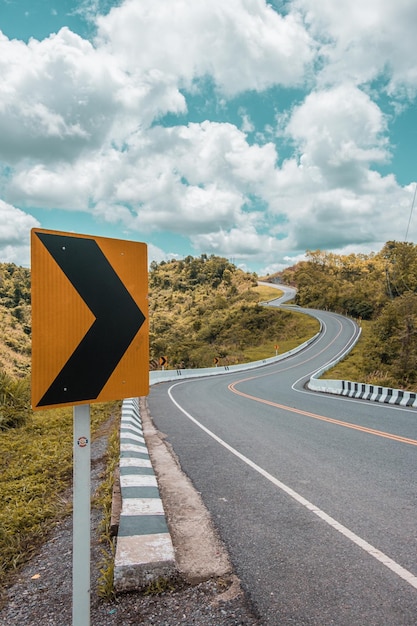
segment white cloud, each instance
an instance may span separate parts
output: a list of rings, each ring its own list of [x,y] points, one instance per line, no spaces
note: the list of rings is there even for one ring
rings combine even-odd
[[[103,150],[78,161],[74,164],[58,163],[53,166],[19,166],[9,186],[9,196],[16,203],[36,203],[49,208],[53,207],[77,210],[92,210],[110,223],[119,220],[133,230],[167,229],[183,233],[210,232],[215,228],[231,228],[237,221],[248,194],[261,192],[265,179],[274,177],[276,152],[272,144],[249,146],[244,134],[231,124],[206,122],[171,128],[156,127],[144,133],[139,132],[132,136],[126,150],[122,152],[115,149]]]
[[[368,96],[353,85],[345,84],[333,88],[310,93],[302,104],[295,108],[286,128],[287,133],[294,143],[297,157],[286,161],[276,177],[276,189],[271,188],[270,211],[284,211],[289,219],[285,226],[287,236],[282,243],[287,251],[320,248],[339,250],[354,242],[358,246],[371,246],[374,241],[380,242],[392,238],[404,239],[413,187],[402,189],[392,175],[382,176],[372,169],[372,165],[389,160],[389,152],[385,134],[386,121],[380,109]]]
[[[324,247],[343,250],[355,243],[359,250],[393,237],[403,239],[414,187],[401,188],[393,175],[379,175],[377,167],[390,165],[389,122],[378,104],[382,86],[396,101],[396,112],[407,105],[417,86],[414,41],[417,6],[409,0],[360,0],[294,0],[286,5],[287,15],[281,15],[263,0],[127,0],[97,19],[97,37],[90,42],[64,28],[42,41],[12,41],[0,33],[0,189],[11,233],[19,233],[18,241],[5,236],[2,255],[18,254],[20,240],[33,220],[15,206],[86,212],[130,233],[172,232],[188,239],[195,249],[258,262],[270,268],[300,256],[305,248]],[[260,111],[250,107],[251,99],[270,86],[284,86],[273,105],[277,112],[276,125],[259,125]],[[217,107],[214,122],[214,106],[193,111],[193,122],[183,123],[192,95],[204,98],[207,85],[215,85],[210,97]],[[286,105],[287,87],[299,87],[297,105],[291,109]],[[85,1],[79,6],[84,12],[100,4]],[[170,112],[170,128],[162,127],[160,119]],[[234,108],[234,124],[221,120]],[[165,253],[156,247],[153,254],[161,261]],[[175,124],[175,115],[181,114],[181,123]]]
[[[185,109],[185,100],[171,80],[163,80],[157,68],[133,77],[117,65],[116,59],[64,27],[57,33],[42,41],[32,40],[27,44],[17,40],[10,40],[0,33],[0,136],[0,157],[14,163],[25,157],[47,162],[74,159],[86,150],[96,150],[104,141],[123,142],[126,136],[140,125],[149,126],[156,117],[169,111],[178,112]]]
[[[60,208],[72,210],[86,210],[88,206],[88,199],[91,186],[93,182],[82,167],[81,163],[77,162],[74,166],[60,162],[54,167],[48,167],[38,164],[28,168],[19,166],[9,185],[8,198],[17,204],[32,206],[40,206],[44,208]]]
[[[352,244],[360,249],[364,247],[368,250],[379,249],[381,241],[386,241],[390,239],[404,240],[414,189],[414,184],[402,189],[396,182],[393,176],[382,177],[377,172],[369,172],[368,177],[368,188],[358,192],[344,188],[337,188],[325,190],[319,188],[313,193],[294,192],[285,202],[288,218],[284,226],[287,237],[281,241],[282,252],[291,253],[308,249],[322,248],[337,251],[343,249]]]
[[[357,84],[363,84],[384,75],[389,81],[389,90],[393,96],[398,89],[404,89],[414,96],[417,88],[417,70],[415,62],[415,25],[417,21],[417,4],[409,0],[365,0],[352,0],[336,2],[332,0],[293,0],[292,6],[303,13],[312,34],[322,42],[320,53],[324,64],[321,80],[334,84],[342,80],[351,80]]]
[[[303,104],[296,108],[287,127],[287,133],[297,144],[301,155],[300,160],[305,168],[317,168],[320,178],[320,183],[332,187],[341,187],[360,189],[366,184],[368,168],[372,164],[388,160],[387,140],[384,134],[386,130],[386,123],[380,108],[363,92],[348,83],[331,89],[313,92],[308,95]]]
[[[31,40],[26,44],[17,40],[10,41],[0,33],[0,72],[2,79],[0,86],[0,132],[2,139],[0,146],[0,156],[12,162],[29,157],[47,160],[72,157],[88,144],[97,145],[105,129],[104,118],[113,105],[108,97],[106,76],[108,72],[105,66],[99,62],[98,56],[90,44],[66,29],[62,29],[57,35],[53,35],[41,42]]]
[[[200,252],[205,251],[209,253],[216,254],[227,257],[259,259],[282,253],[282,248],[279,241],[275,237],[259,234],[252,226],[247,227],[233,228],[228,231],[219,230],[206,234],[199,235],[192,237],[192,241],[194,248]]]
[[[264,277],[270,275],[280,272],[291,266],[296,264],[306,259],[306,254],[300,254],[298,255],[288,256],[286,255],[282,256],[282,262],[274,262],[272,261],[259,269],[258,276]]]
[[[18,264],[29,265],[30,245],[29,236],[31,228],[39,227],[39,223],[36,219],[11,205],[0,199],[0,257],[3,262],[15,262]]]
[[[176,253],[166,253],[160,248],[152,244],[148,244],[148,266],[153,262],[159,263],[162,261],[168,261],[175,258],[179,258],[180,255]]]
[[[238,112],[242,119],[241,130],[245,133],[249,133],[254,132],[256,128],[254,124],[252,122],[250,118],[250,117],[245,110],[241,108]]]
[[[154,0],[127,0],[119,7],[113,8],[108,15],[98,18],[97,45],[111,52],[123,68],[132,73],[149,72],[158,67],[165,79],[175,76],[182,85],[190,87],[194,79],[210,75],[221,92],[229,97],[249,89],[262,90],[274,84],[291,85],[300,84],[303,80],[305,67],[313,61],[314,44],[296,15],[282,17],[262,0],[213,0],[209,3],[203,0],[160,2],[156,5]]]

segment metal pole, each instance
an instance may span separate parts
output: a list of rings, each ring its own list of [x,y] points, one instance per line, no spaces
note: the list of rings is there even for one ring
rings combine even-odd
[[[90,621],[90,497],[91,439],[90,432],[90,405],[78,405],[73,408],[73,603],[72,608],[73,626],[90,626]]]

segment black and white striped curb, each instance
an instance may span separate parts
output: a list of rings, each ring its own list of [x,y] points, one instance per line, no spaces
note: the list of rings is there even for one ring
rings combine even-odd
[[[344,395],[350,397],[378,402],[402,406],[413,407],[417,407],[417,394],[411,392],[378,386],[348,381],[340,381],[341,385],[340,395]]]
[[[313,391],[345,396],[352,398],[376,402],[413,408],[417,407],[417,393],[368,384],[342,380],[318,379],[317,374],[315,374],[306,385]]]
[[[114,568],[114,586],[116,591],[127,591],[140,588],[161,576],[168,578],[175,573],[175,559],[173,545],[168,528],[155,474],[153,470],[146,443],[143,434],[138,398],[124,400],[122,407],[120,438],[120,485],[122,505],[118,530]]]
[[[345,351],[335,360],[313,374],[307,383],[307,387],[312,391],[345,396],[358,399],[413,408],[417,407],[417,393],[369,384],[349,381],[345,380],[325,379],[319,379],[323,374],[342,360],[358,341],[361,333],[361,328]]]

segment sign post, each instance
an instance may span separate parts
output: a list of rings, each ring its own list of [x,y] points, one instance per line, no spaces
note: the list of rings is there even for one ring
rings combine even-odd
[[[73,406],[73,626],[90,626],[90,483],[91,459],[90,404],[146,395],[149,390],[147,272],[147,246],[143,243],[38,229],[31,230],[32,291],[32,410],[47,409],[64,406]]]
[[[89,626],[90,620],[90,514],[91,507],[90,502],[91,443],[90,426],[90,404],[74,406],[73,413],[73,562],[73,588],[72,603],[73,626]]]

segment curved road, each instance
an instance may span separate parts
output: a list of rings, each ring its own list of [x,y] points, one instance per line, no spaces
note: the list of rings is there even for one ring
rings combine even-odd
[[[415,625],[417,621],[417,525],[416,521],[417,415],[415,410],[314,393],[304,388],[304,383],[312,373],[344,352],[354,339],[358,328],[347,318],[326,312],[308,311],[321,321],[323,330],[318,339],[303,351],[273,365],[248,372],[155,385],[149,396],[150,412],[158,429],[166,434],[180,460],[181,465],[201,495],[226,546],[243,587],[263,625],[293,624],[387,626]]]

